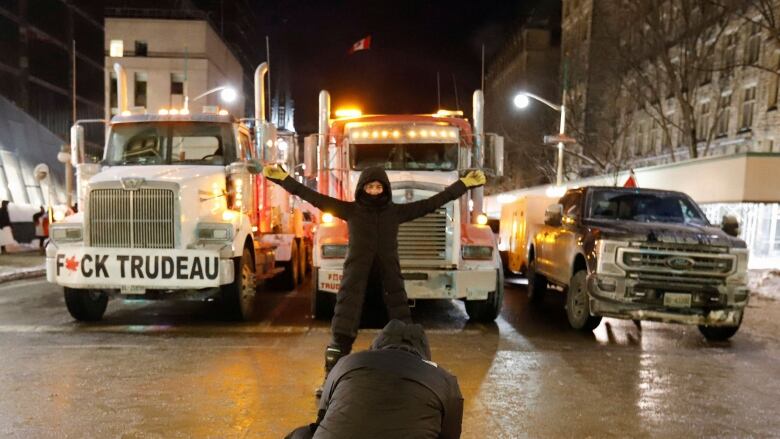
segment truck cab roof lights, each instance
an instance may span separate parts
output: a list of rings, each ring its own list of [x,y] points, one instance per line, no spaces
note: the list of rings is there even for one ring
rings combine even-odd
[[[337,118],[353,118],[362,116],[362,110],[355,108],[338,108],[334,113]]]
[[[440,109],[435,113],[434,112],[433,116],[438,117],[463,117],[463,112],[459,110],[455,111],[451,110]]]
[[[488,217],[483,212],[476,217],[476,223],[479,225],[483,225],[481,226],[487,225],[488,221]]]
[[[218,113],[220,115],[227,115],[230,113],[225,109],[220,109]]]
[[[334,218],[332,214],[328,212],[326,212],[322,214],[322,218],[321,219],[323,224],[332,223],[334,219]]]
[[[159,115],[167,115],[169,114],[169,110],[165,108],[161,108],[163,109],[159,109],[158,112]]]

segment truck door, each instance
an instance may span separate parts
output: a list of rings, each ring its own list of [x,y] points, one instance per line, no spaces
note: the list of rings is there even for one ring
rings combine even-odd
[[[561,199],[561,203],[563,207],[563,212],[562,225],[554,230],[551,230],[548,244],[545,249],[547,253],[545,257],[549,258],[551,265],[550,270],[553,278],[559,282],[568,283],[571,275],[572,265],[575,257],[579,250],[579,246],[577,240],[578,235],[577,230],[581,216],[582,193],[578,192],[573,192],[568,194]]]

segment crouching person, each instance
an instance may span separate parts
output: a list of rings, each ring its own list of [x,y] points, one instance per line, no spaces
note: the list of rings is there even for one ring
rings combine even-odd
[[[356,438],[459,438],[461,431],[463,400],[456,378],[430,361],[430,349],[422,326],[392,319],[372,343],[370,350],[352,354],[341,358],[327,378],[320,402],[317,421],[309,426],[299,428],[290,434],[287,438],[337,438],[341,439]]]

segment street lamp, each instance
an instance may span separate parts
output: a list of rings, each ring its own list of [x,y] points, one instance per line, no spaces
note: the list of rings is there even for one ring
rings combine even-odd
[[[564,144],[563,139],[565,131],[566,111],[565,105],[566,93],[564,88],[563,95],[562,104],[558,105],[551,102],[532,93],[526,92],[522,92],[516,95],[514,99],[514,105],[522,110],[530,105],[530,99],[533,99],[546,105],[556,111],[560,112],[559,135],[559,141],[557,144],[558,151],[557,162],[557,169],[556,186],[560,187],[563,183],[563,166]]]
[[[237,92],[232,86],[223,85],[211,89],[199,95],[192,99],[192,103],[204,97],[213,93],[220,92],[220,99],[225,102],[228,103],[235,101],[238,96]],[[184,105],[184,109],[188,111],[189,109],[189,104],[190,100],[188,96],[185,96]]]

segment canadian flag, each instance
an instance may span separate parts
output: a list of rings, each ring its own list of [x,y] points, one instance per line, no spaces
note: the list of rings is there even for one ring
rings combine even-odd
[[[625,182],[623,186],[624,187],[630,188],[634,188],[638,187],[636,179],[636,176],[633,170],[633,168],[630,172],[629,176]]]
[[[370,49],[372,37],[369,35],[353,44],[349,51],[349,54],[352,54],[358,51]]]

